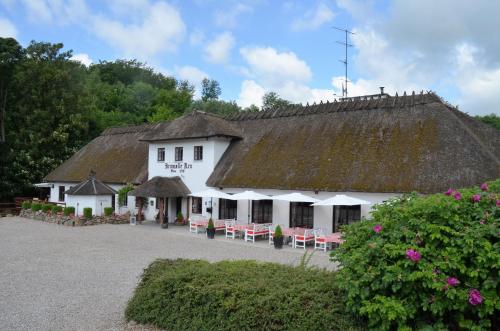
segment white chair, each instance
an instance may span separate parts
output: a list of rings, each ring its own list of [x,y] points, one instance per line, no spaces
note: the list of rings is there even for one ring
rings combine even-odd
[[[233,218],[233,220],[229,220],[225,221],[225,236],[226,238],[230,238],[234,240],[236,235],[236,231],[235,226],[236,222]]]
[[[310,229],[306,229],[303,234],[296,234],[294,237],[294,247],[297,248],[302,248],[305,250],[308,242],[314,242],[315,237],[314,236],[314,230]]]
[[[269,233],[269,228],[270,224],[252,224],[254,225],[250,228],[245,230],[245,241],[251,241],[255,244],[255,239],[257,236],[261,236],[266,237]]]
[[[269,228],[269,245],[273,245],[274,243],[274,235],[276,226],[272,225],[270,225]]]
[[[314,234],[314,249],[317,250],[317,249],[322,250],[326,252],[331,246],[331,242],[328,239],[325,234],[325,230],[323,229],[317,229]]]

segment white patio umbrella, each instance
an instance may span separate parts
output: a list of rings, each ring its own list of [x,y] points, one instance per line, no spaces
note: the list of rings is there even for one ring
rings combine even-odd
[[[253,200],[268,200],[272,198],[269,196],[254,192],[255,191],[243,191],[245,192],[238,193],[230,196],[228,199],[235,200],[248,200],[248,223],[250,223],[250,201]]]
[[[357,205],[365,205],[370,204],[370,202],[360,199],[352,197],[345,195],[337,195],[333,197],[313,204],[311,205],[314,206],[329,206],[344,205],[348,206]]]
[[[320,201],[320,200],[313,198],[297,192],[293,193],[285,194],[274,196],[272,198],[273,200],[277,200],[293,202],[306,202],[315,203]]]
[[[209,189],[202,191],[189,194],[189,196],[205,198],[210,198],[211,200],[211,208],[213,208],[213,198],[217,198],[230,199],[231,195],[228,194],[212,188],[209,188]],[[211,211],[211,215],[212,217],[213,210]]]

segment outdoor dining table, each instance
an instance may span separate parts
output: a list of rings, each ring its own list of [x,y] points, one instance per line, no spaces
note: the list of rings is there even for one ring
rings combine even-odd
[[[295,228],[283,228],[282,233],[283,231],[283,236],[287,238],[287,239],[291,238],[292,247],[294,247],[295,237],[295,235],[302,235],[304,234],[306,229],[304,228],[297,227]]]

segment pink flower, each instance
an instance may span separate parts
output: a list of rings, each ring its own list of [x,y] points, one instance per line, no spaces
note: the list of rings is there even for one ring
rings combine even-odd
[[[471,289],[469,292],[469,303],[474,306],[482,303],[483,299],[483,298],[480,293],[477,289]]]
[[[499,207],[500,205],[500,200],[497,200],[496,202],[496,206]]]
[[[374,232],[378,233],[382,230],[382,226],[379,224],[378,224],[374,226],[373,229]]]
[[[458,192],[455,192],[453,196],[455,200],[460,200],[461,198],[461,193],[457,191]]]
[[[421,254],[417,251],[412,249],[410,249],[406,251],[406,255],[410,260],[414,262],[418,262],[421,258]]]
[[[460,283],[458,279],[454,277],[448,277],[447,280],[447,284],[450,286],[455,286],[459,284]]]
[[[451,196],[453,193],[454,192],[453,189],[449,188],[444,194],[448,196]]]
[[[484,191],[488,191],[489,187],[488,189],[488,185],[487,183],[483,183],[480,187],[481,190]]]
[[[479,223],[483,225],[487,222],[485,220],[481,220]]]
[[[473,202],[479,202],[481,198],[482,197],[478,194],[476,194],[471,197],[473,198],[471,198]]]

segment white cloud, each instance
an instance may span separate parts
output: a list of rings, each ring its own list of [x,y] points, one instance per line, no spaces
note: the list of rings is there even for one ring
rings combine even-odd
[[[103,16],[99,16],[94,19],[93,29],[96,35],[114,47],[120,50],[125,56],[146,59],[164,52],[170,52],[175,51],[179,42],[183,39],[186,28],[179,12],[175,7],[163,2],[157,2],[150,5],[139,23],[126,24],[117,20],[111,20]]]
[[[207,44],[204,50],[205,59],[209,62],[218,64],[222,64],[227,62],[231,51],[234,46],[235,42],[234,38],[231,32],[223,32],[217,36],[211,41]]]
[[[93,61],[88,54],[84,53],[77,53],[79,54],[74,54],[71,59],[75,61],[77,61],[88,67],[89,66],[93,63]]]
[[[298,81],[309,81],[312,76],[312,72],[306,62],[298,58],[296,54],[292,52],[279,52],[275,49],[271,47],[245,47],[240,49],[240,53],[248,66],[247,72],[252,76],[263,82],[267,85],[275,85],[287,80]]]
[[[86,6],[85,0],[22,0],[21,2],[24,6],[29,20],[35,23],[47,23],[61,25],[77,22],[86,21],[88,14],[88,10]]]
[[[244,108],[248,107],[253,104],[259,107],[262,105],[262,98],[266,92],[264,88],[252,80],[243,80],[241,88],[237,102],[240,106]]]
[[[295,103],[317,102],[334,99],[333,90],[311,88],[306,84],[312,79],[312,74],[310,69],[306,62],[302,60],[293,52],[279,52],[273,48],[269,47],[243,47],[240,52],[247,65],[242,71],[246,75],[251,79],[243,80],[238,100],[238,104],[244,108],[252,104],[261,106],[262,102],[262,96],[267,92],[273,91],[278,93],[283,98],[289,100]]]
[[[9,38],[7,37],[16,38],[18,33],[17,30],[13,23],[9,20],[5,18],[0,18],[0,37]]]
[[[241,3],[237,3],[237,4],[228,9],[227,7],[223,10],[217,10],[215,13],[215,23],[217,26],[230,29],[230,28],[234,28],[237,24],[238,17],[242,14],[252,12],[253,10],[249,5]]]
[[[307,11],[305,13],[302,17],[295,19],[292,23],[292,29],[296,31],[309,30],[315,30],[327,23],[332,21],[335,16],[332,10],[324,3],[319,2],[315,8]]]

